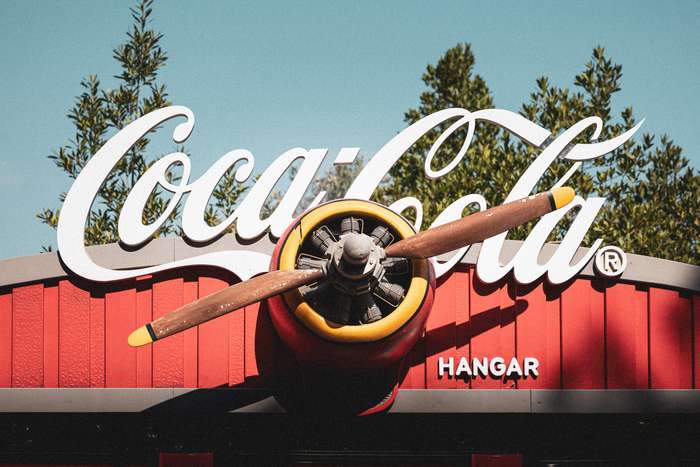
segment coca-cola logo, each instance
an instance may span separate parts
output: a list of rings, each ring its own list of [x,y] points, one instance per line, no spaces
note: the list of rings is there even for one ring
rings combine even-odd
[[[198,179],[190,181],[191,167],[189,157],[183,153],[171,153],[156,161],[137,182],[126,199],[119,217],[118,230],[120,241],[136,249],[147,242],[188,193],[182,209],[181,225],[184,235],[194,242],[207,242],[219,236],[235,223],[236,232],[243,240],[253,240],[268,231],[278,238],[289,224],[308,187],[328,153],[327,149],[292,148],[281,155],[265,170],[232,214],[217,226],[209,226],[204,219],[204,213],[212,192],[223,175],[237,164],[235,179],[241,183],[247,182],[253,172],[255,161],[253,154],[244,149],[236,149],[224,155]],[[558,157],[573,161],[572,167],[555,185],[563,185],[580,167],[582,161],[600,157],[614,150],[635,134],[643,121],[624,133],[606,141],[596,141],[602,129],[602,120],[594,116],[583,119],[544,145],[552,135],[550,131],[516,113],[499,109],[487,109],[471,112],[460,107],[436,112],[411,125],[386,143],[367,163],[348,189],[345,198],[369,199],[393,164],[422,136],[444,122],[456,120],[435,142],[426,158],[423,170],[427,178],[438,179],[453,170],[464,156],[471,142],[477,120],[497,125],[543,150],[521,176],[506,198],[506,202],[529,195],[551,163]],[[151,112],[122,129],[102,146],[86,165],[73,184],[64,201],[57,229],[57,244],[62,260],[74,273],[94,281],[116,281],[186,266],[203,265],[227,269],[243,280],[268,269],[270,256],[261,253],[239,250],[210,253],[145,268],[126,270],[109,269],[94,263],[85,249],[84,238],[85,224],[98,191],[112,169],[134,144],[147,133],[170,119],[185,117],[172,133],[175,143],[185,142],[194,129],[195,118],[192,110],[182,106],[171,106]],[[505,264],[501,264],[500,254],[507,232],[483,241],[477,265],[477,273],[484,282],[496,282],[512,270],[518,283],[531,283],[545,274],[554,285],[565,282],[581,271],[603,242],[596,239],[584,257],[572,264],[576,251],[606,199],[601,197],[577,198],[570,205],[541,217],[514,257]],[[466,124],[467,134],[461,149],[454,159],[438,171],[431,168],[432,159],[447,138]],[[574,207],[579,210],[554,254],[543,264],[538,261],[539,254],[549,234],[564,215]],[[482,210],[486,208],[485,198],[478,194],[465,194],[452,202],[434,221],[432,227],[457,219],[467,205],[476,205]],[[272,214],[265,218],[261,215],[266,199],[292,163],[302,160],[297,173]],[[156,221],[148,225],[142,224],[142,211],[151,193],[158,186],[172,194],[168,206]],[[423,205],[413,196],[395,201],[389,208],[400,213],[411,206],[417,212],[415,227],[421,229]],[[470,247],[465,247],[452,254],[448,261],[434,263],[437,276],[445,275]],[[594,127],[592,143],[572,145],[572,141],[590,127]],[[347,163],[357,154],[357,148],[343,148],[335,163]],[[182,175],[177,183],[168,181],[167,173],[174,164],[182,164]],[[311,206],[317,205],[326,193],[318,193]]]

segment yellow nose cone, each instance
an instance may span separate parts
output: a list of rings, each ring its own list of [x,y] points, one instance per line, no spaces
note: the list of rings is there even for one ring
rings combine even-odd
[[[132,347],[137,347],[145,345],[153,341],[145,325],[136,330],[131,333],[128,338],[128,344]]]
[[[556,209],[558,209],[570,203],[574,199],[575,195],[575,191],[570,187],[558,187],[551,190],[552,195]]]

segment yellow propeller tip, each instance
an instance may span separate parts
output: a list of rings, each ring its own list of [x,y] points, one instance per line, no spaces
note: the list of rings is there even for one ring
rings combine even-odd
[[[154,342],[146,326],[142,326],[131,333],[128,338],[128,344],[132,347],[137,347],[145,345]]]
[[[575,195],[575,191],[570,187],[566,186],[564,187],[559,187],[551,189],[551,194],[556,210],[570,203],[574,199]]]

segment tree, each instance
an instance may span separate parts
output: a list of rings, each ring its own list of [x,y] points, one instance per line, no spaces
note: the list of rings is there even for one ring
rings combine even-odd
[[[700,176],[669,137],[644,134],[638,139],[630,140],[611,154],[587,163],[568,182],[583,196],[594,195],[606,197],[607,201],[586,239],[603,238],[606,243],[618,245],[627,251],[697,264],[700,259]],[[505,196],[539,151],[491,124],[477,124],[472,143],[463,161],[450,173],[437,180],[428,180],[420,169],[430,148],[439,135],[453,122],[448,122],[421,138],[391,169],[389,179],[377,192],[376,199],[388,203],[409,195],[422,198],[424,209],[424,225],[428,225],[459,194],[478,193],[483,195],[490,206],[502,203]],[[622,67],[606,57],[602,47],[597,47],[582,72],[575,77],[576,91],[551,85],[546,76],[537,80],[535,90],[521,109],[521,114],[557,134],[585,117],[600,116],[604,123],[601,140],[620,134],[637,123],[631,107],[623,109],[618,119],[612,117],[612,95],[620,89]],[[469,44],[461,44],[448,50],[435,65],[429,65],[422,78],[428,89],[421,94],[419,107],[405,112],[405,122],[412,123],[436,111],[452,107],[474,110],[493,107],[493,97],[483,78],[474,74],[475,59]],[[448,139],[433,162],[435,168],[441,167],[454,158],[462,144],[467,129],[461,129]],[[542,178],[535,191],[548,190],[571,166],[571,162],[558,158]],[[529,225],[511,231],[510,238],[523,238],[529,230]],[[560,225],[551,240],[560,239],[567,226]],[[582,135],[577,142],[587,141],[589,135]]]
[[[82,91],[67,115],[75,128],[75,136],[48,157],[71,178],[75,179],[93,154],[101,147],[112,134],[149,112],[170,105],[165,85],[158,82],[158,73],[169,59],[160,44],[163,35],[150,28],[153,0],[140,0],[135,8],[131,8],[132,26],[128,32],[126,41],[113,50],[113,56],[122,69],[116,77],[117,85],[114,89],[104,87],[96,75],[90,75],[81,82]],[[135,183],[153,162],[146,155],[149,139],[144,137],[122,158],[102,186],[86,224],[85,244],[90,245],[115,242],[119,239],[117,229],[118,215],[125,200]],[[213,194],[214,201],[205,214],[205,221],[214,225],[231,213],[236,198],[247,189],[234,182],[233,171],[228,171]],[[146,225],[157,219],[167,205],[168,198],[162,190],[155,189],[145,207],[142,220]],[[179,228],[176,222],[180,212],[177,207],[154,236],[161,236],[178,233]],[[61,210],[47,208],[36,214],[41,222],[56,229]],[[63,202],[66,194],[61,194],[58,199]],[[177,174],[171,173],[172,180],[177,180]]]
[[[308,208],[318,193],[325,190],[326,194],[321,203],[344,197],[351,184],[363,168],[364,160],[362,156],[359,156],[349,164],[335,165],[323,171],[322,176],[314,178],[307,189],[303,198],[299,205],[295,214],[300,214],[304,209]],[[289,173],[290,181],[296,176],[297,167],[292,167]]]
[[[312,179],[294,213],[294,216],[298,216],[310,207],[315,198],[321,192],[325,190],[326,194],[320,202],[322,203],[338,199],[343,198],[348,189],[363,167],[364,161],[362,156],[359,156],[349,164],[335,165],[320,171],[321,175]],[[275,189],[268,197],[263,205],[261,212],[261,217],[267,217],[272,214],[284,195],[284,190]],[[287,181],[290,182],[297,176],[299,165],[292,165],[287,172]]]

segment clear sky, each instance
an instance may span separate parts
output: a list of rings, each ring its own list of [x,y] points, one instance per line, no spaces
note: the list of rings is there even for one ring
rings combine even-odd
[[[610,57],[623,65],[622,91],[617,94],[616,109],[633,104],[637,116],[647,118],[643,131],[669,134],[685,151],[695,167],[700,167],[697,107],[700,90],[700,4],[694,1],[478,2],[372,1],[254,2],[194,2],[186,1],[156,2],[153,26],[164,34],[163,46],[171,58],[162,74],[173,102],[193,109],[198,123],[187,145],[192,154],[194,179],[229,149],[247,148],[256,156],[256,171],[265,168],[279,153],[294,146],[330,148],[332,155],[342,146],[359,146],[368,157],[403,127],[403,111],[417,104],[424,68],[457,42],[471,42],[477,61],[476,68],[494,92],[496,107],[517,111],[533,89],[536,77],[547,74],[555,84],[569,87],[597,44],[605,46]],[[110,54],[113,47],[123,41],[130,22],[127,1],[16,1],[0,0],[0,220],[0,258],[37,253],[42,245],[55,244],[55,232],[34,219],[39,208],[58,206],[57,195],[69,188],[69,180],[45,157],[71,137],[72,128],[65,116],[84,76],[95,73],[109,85],[119,69]]]

